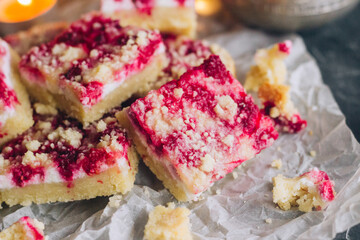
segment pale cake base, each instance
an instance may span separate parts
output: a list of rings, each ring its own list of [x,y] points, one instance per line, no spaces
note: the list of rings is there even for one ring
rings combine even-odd
[[[190,230],[190,223],[188,215],[190,214],[190,210],[184,207],[175,208],[174,203],[169,203],[167,208],[160,205],[154,208],[154,209],[149,215],[149,219],[145,227],[144,234],[144,240],[158,240],[162,239],[171,240],[189,240],[193,239]]]
[[[130,162],[131,169],[126,174],[122,173],[118,166],[115,166],[99,174],[74,180],[69,188],[67,182],[59,183],[50,183],[31,185],[21,188],[16,188],[1,190],[0,195],[0,203],[3,202],[10,206],[18,204],[26,206],[31,204],[32,202],[38,204],[53,202],[66,202],[70,201],[94,198],[100,196],[106,196],[118,193],[125,193],[131,190],[133,186],[138,168],[138,157],[133,146],[128,151],[128,158]]]
[[[124,110],[116,114],[116,118],[117,118],[121,126],[127,129],[129,133],[130,137],[133,141],[136,147],[137,152],[139,153],[141,157],[144,162],[156,176],[160,180],[162,181],[164,186],[172,193],[177,200],[183,202],[191,200],[195,198],[195,195],[189,196],[189,193],[187,193],[181,183],[172,177],[171,175],[161,162],[157,161],[155,158],[151,157],[146,147],[142,142],[135,129],[131,125],[130,121],[126,113],[126,108]]]
[[[1,146],[13,138],[22,133],[32,126],[34,123],[32,116],[32,109],[30,104],[29,97],[25,89],[22,85],[20,80],[20,76],[17,70],[18,66],[19,58],[16,53],[11,50],[10,49],[12,61],[11,66],[11,74],[10,74],[17,97],[20,104],[17,104],[15,108],[15,114],[5,122],[5,124],[1,127],[0,134],[6,133],[6,135],[0,139],[0,146]]]
[[[155,7],[152,11],[150,16],[144,13],[140,13],[136,10],[123,10],[109,15],[116,19],[120,19],[120,24],[123,26],[133,25],[148,29],[157,29],[161,32],[168,33],[172,33],[178,35],[185,35],[194,38],[196,34],[196,14],[193,8],[183,7]]]
[[[125,80],[125,82],[106,96],[106,97],[86,111],[82,104],[72,96],[67,96],[63,94],[53,94],[43,88],[41,88],[37,85],[26,83],[31,96],[42,103],[55,106],[67,113],[68,115],[77,119],[83,123],[88,123],[100,119],[104,113],[117,106],[132,96],[142,85],[146,85],[156,80],[160,71],[162,70],[165,56],[161,55],[155,57],[145,69]]]

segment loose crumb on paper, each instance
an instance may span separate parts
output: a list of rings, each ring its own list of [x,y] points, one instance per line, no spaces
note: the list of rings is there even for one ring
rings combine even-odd
[[[268,224],[272,224],[272,219],[270,218],[268,218],[264,221]]]
[[[282,167],[282,160],[280,159],[276,159],[272,161],[271,166],[272,167],[277,169],[281,169]]]
[[[315,153],[317,152],[313,150],[309,152],[309,153],[311,157],[315,157],[317,153]]]
[[[115,195],[109,198],[109,206],[113,208],[118,208],[120,207],[121,199],[122,201],[122,196],[120,195]]]
[[[307,133],[311,136],[313,135],[313,131],[311,130]]]

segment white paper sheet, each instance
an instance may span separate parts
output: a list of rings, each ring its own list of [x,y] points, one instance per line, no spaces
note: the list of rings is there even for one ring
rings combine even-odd
[[[204,196],[204,200],[179,205],[187,206],[191,211],[190,218],[194,239],[296,239],[330,239],[340,232],[360,222],[360,146],[346,125],[345,120],[328,87],[323,83],[319,69],[312,57],[308,54],[301,38],[295,35],[287,35],[276,37],[252,30],[240,29],[232,32],[209,38],[209,41],[218,43],[230,51],[236,62],[238,79],[243,81],[244,77],[252,62],[255,50],[286,39],[293,40],[293,50],[287,61],[291,91],[291,97],[301,114],[308,122],[308,127],[299,134],[280,136],[273,146],[267,149],[235,170],[239,175],[235,180],[231,174],[216,183]],[[6,227],[24,215],[37,218],[45,223],[47,233],[51,239],[142,239],[144,227],[148,218],[148,214],[157,204],[165,204],[174,199],[153,176],[145,166],[141,164],[135,187],[132,191],[123,197],[120,208],[107,207],[108,198],[98,198],[93,200],[64,203],[36,205],[6,209],[0,211],[2,227]],[[271,179],[279,173],[292,177],[300,174],[315,166],[327,172],[335,184],[335,188],[338,193],[335,199],[325,211],[313,212],[304,214],[295,210],[283,212],[272,203],[272,186]],[[282,158],[283,168],[279,170],[270,167],[271,161]],[[316,150],[316,157],[311,157],[309,151]],[[270,225],[264,221],[269,218],[273,220]],[[313,135],[308,134],[311,129]]]

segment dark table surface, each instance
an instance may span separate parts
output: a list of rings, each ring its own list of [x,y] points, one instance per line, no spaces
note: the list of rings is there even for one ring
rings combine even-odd
[[[319,29],[298,33],[303,37],[309,51],[315,58],[321,70],[324,82],[329,86],[339,106],[346,118],[346,122],[354,134],[357,140],[360,141],[360,3],[354,10],[344,17]],[[336,240],[344,239],[351,240],[360,239],[360,224],[345,232],[337,235]]]

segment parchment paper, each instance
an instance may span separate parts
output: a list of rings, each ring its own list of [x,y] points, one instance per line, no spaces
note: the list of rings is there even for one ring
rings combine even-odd
[[[330,239],[340,232],[360,222],[360,147],[345,123],[344,117],[331,94],[330,90],[322,81],[319,69],[312,57],[308,54],[301,38],[296,35],[276,37],[248,29],[238,29],[232,32],[209,38],[209,41],[218,43],[230,51],[236,62],[238,79],[242,81],[251,64],[255,50],[286,39],[293,40],[293,50],[287,62],[292,99],[302,115],[308,122],[308,127],[299,134],[290,135],[282,134],[273,146],[267,149],[235,170],[238,175],[236,179],[231,174],[216,183],[204,196],[204,200],[179,205],[187,206],[191,211],[190,218],[194,239]],[[164,204],[175,199],[161,185],[142,163],[132,191],[123,197],[119,209],[107,206],[108,198],[104,197],[91,200],[66,203],[35,205],[27,207],[16,207],[0,210],[1,227],[7,227],[23,215],[37,218],[45,223],[47,235],[52,239],[142,239],[144,227],[147,221],[149,212],[158,204]],[[272,187],[271,178],[280,173],[292,177],[306,171],[315,166],[327,172],[335,184],[335,188],[338,193],[335,199],[326,210],[304,214],[296,210],[282,211],[272,203]],[[271,161],[282,158],[283,168],[279,170],[270,167]],[[317,154],[314,158],[308,153],[313,149]],[[270,225],[264,221],[269,218],[273,220]],[[314,135],[309,134],[310,129]]]

